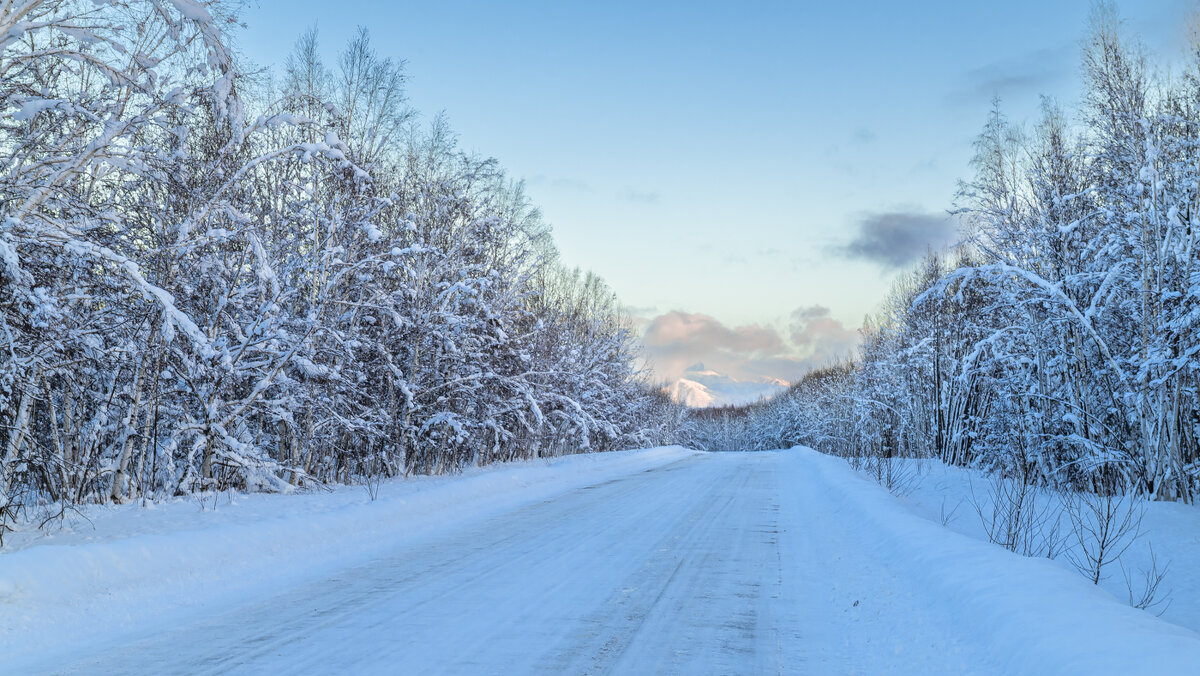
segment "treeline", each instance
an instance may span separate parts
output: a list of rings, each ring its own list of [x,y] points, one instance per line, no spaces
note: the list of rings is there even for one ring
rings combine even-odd
[[[1010,124],[997,108],[976,143],[975,177],[961,185],[959,208],[967,242],[953,253],[930,257],[898,283],[876,319],[863,330],[859,360],[813,373],[776,400],[744,411],[710,415],[709,422],[690,432],[696,445],[769,448],[805,444],[838,455],[875,458],[905,456],[936,457],[950,464],[981,466],[1027,482],[1103,493],[1133,492],[1165,500],[1193,501],[1200,489],[1200,77],[1200,45],[1194,44],[1186,67],[1175,76],[1156,71],[1141,45],[1123,37],[1113,13],[1100,9],[1083,50],[1084,96],[1073,124],[1052,102],[1045,101],[1039,123],[1027,131]]]
[[[562,268],[538,211],[494,161],[462,152],[442,120],[421,126],[405,102],[403,64],[379,56],[362,30],[329,68],[319,58],[315,32],[302,37],[278,81],[243,71],[222,32],[237,21],[225,3],[188,0],[23,0],[0,6],[0,278],[0,525],[24,504],[99,502],[223,489],[280,490],[292,485],[455,470],[465,466],[529,457],[650,445],[662,442],[672,405],[643,385],[635,367],[635,339],[608,288],[598,278]]]

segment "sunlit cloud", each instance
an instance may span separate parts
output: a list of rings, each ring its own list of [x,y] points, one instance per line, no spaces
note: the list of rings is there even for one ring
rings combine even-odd
[[[829,309],[820,305],[796,309],[792,314],[786,336],[773,326],[757,324],[727,326],[714,317],[705,314],[674,311],[659,315],[646,324],[643,339],[646,358],[657,380],[670,382],[684,376],[686,371],[698,364],[737,380],[753,381],[775,379],[793,382],[810,370],[851,355],[857,344],[858,334],[831,317]]]
[[[849,329],[832,317],[830,309],[819,305],[797,308],[791,315],[790,338],[793,346],[806,352],[806,361],[813,366],[822,366],[834,361],[846,358],[853,353],[859,343],[859,335],[857,331]]]

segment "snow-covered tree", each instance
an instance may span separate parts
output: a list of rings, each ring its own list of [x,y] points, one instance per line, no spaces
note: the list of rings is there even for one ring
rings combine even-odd
[[[23,505],[117,500],[222,489],[289,490],[296,485],[418,472],[453,472],[465,466],[532,456],[620,448],[666,440],[678,411],[645,385],[635,366],[635,346],[618,304],[599,279],[562,269],[539,213],[495,161],[461,151],[443,119],[419,129],[405,99],[403,63],[379,56],[363,29],[349,42],[333,70],[322,65],[314,31],[301,37],[277,84],[243,77],[223,33],[237,24],[230,4],[189,0],[28,0],[0,6],[0,354],[0,526]]]

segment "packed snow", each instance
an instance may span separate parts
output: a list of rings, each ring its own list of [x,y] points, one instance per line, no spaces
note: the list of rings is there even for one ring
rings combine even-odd
[[[374,502],[362,487],[288,496],[223,495],[138,507],[91,507],[46,535],[31,531],[11,536],[0,562],[0,673],[123,673],[135,664],[141,673],[429,673],[1186,673],[1200,661],[1200,635],[1126,604],[1059,561],[1021,557],[967,534],[943,526],[925,503],[954,488],[932,470],[900,500],[839,460],[805,449],[750,453],[702,453],[673,447],[519,463],[447,477],[387,482]],[[1180,511],[1178,527],[1193,528],[1192,514]]]

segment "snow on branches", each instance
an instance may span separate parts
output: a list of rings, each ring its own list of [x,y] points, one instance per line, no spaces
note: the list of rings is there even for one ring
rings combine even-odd
[[[493,161],[459,151],[440,119],[425,133],[410,132],[413,113],[404,102],[402,64],[377,56],[364,31],[348,45],[334,72],[316,58],[315,33],[302,37],[288,63],[280,96],[265,86],[248,98],[222,31],[235,20],[225,3],[190,0],[30,0],[0,6],[0,394],[0,525],[21,505],[104,501],[225,489],[286,490],[295,485],[417,472],[443,472],[494,461],[645,444],[663,436],[661,401],[640,383],[629,332],[602,282],[561,269],[537,211]]]

